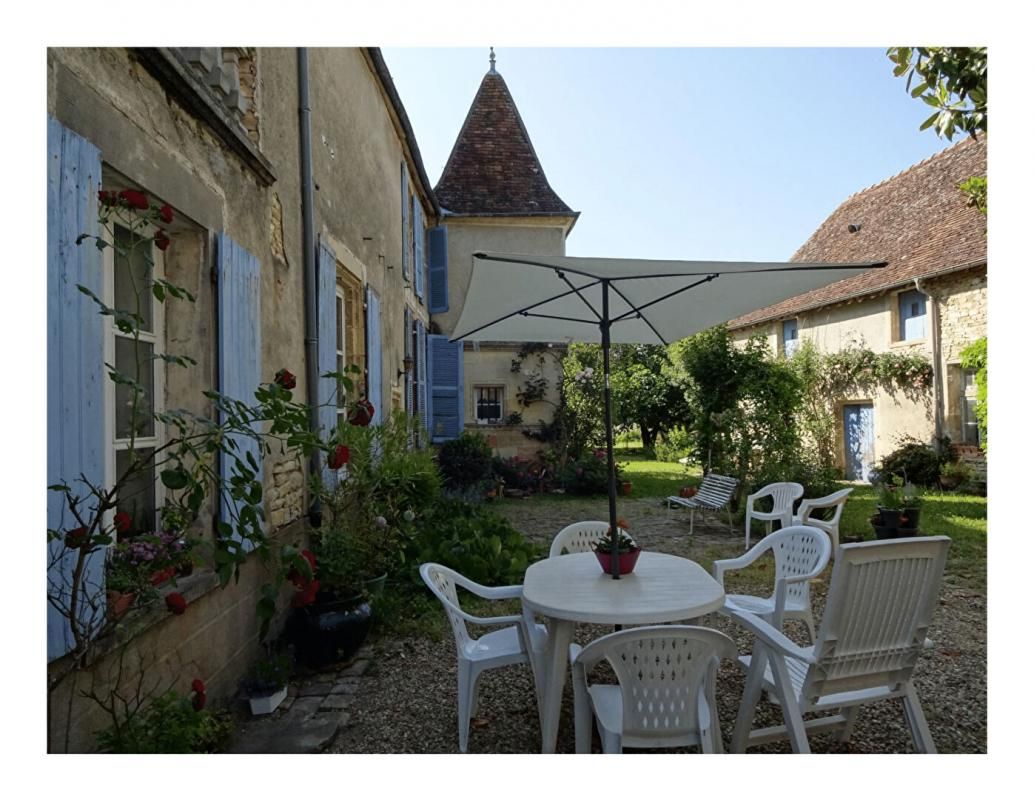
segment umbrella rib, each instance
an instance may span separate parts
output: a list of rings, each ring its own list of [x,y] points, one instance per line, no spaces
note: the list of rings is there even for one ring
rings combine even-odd
[[[613,290],[627,303],[632,310],[612,320],[612,324],[627,319],[633,313],[647,324],[663,345],[667,346],[669,343],[657,330],[649,319],[641,314],[639,309],[632,303],[618,287],[612,286]]]
[[[700,280],[655,299],[638,307],[630,303],[632,310],[612,320],[615,322],[621,321],[633,315],[638,315],[643,310],[666,300],[683,292],[690,290],[719,277],[719,273],[713,273]],[[644,321],[647,318],[643,317]]]
[[[550,315],[523,311],[524,312],[519,312],[520,316],[548,319],[570,322],[582,323],[594,325],[599,325],[599,320],[591,320]]]
[[[466,332],[459,336],[454,336],[449,340],[454,342],[464,337],[472,335],[512,317],[524,314],[524,313],[541,306],[577,293],[578,289],[572,288],[572,289],[540,301],[521,309],[510,312],[494,320]]]
[[[603,318],[599,313],[581,293],[581,289],[586,289],[598,285],[602,281],[596,280],[595,282],[587,284],[580,289],[575,287],[561,269],[555,269],[556,275],[568,285],[597,318],[597,322],[602,322]]]

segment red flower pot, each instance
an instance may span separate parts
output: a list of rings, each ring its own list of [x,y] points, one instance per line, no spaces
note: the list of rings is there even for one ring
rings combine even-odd
[[[636,563],[641,552],[641,548],[635,548],[627,552],[618,554],[618,570],[619,574],[623,575],[631,573],[634,569]],[[610,551],[605,552],[595,551],[595,554],[605,574],[612,574],[612,555]]]
[[[626,481],[621,483],[622,493],[625,495],[631,495],[633,489],[633,485],[630,481]]]
[[[107,593],[107,611],[111,619],[117,620],[123,617],[129,610],[135,599],[135,593],[123,593],[109,590]]]
[[[163,570],[153,573],[150,579],[153,586],[158,586],[174,577],[177,571],[176,567],[170,567]]]

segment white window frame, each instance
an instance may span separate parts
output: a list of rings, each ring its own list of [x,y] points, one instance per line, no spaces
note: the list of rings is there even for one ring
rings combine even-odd
[[[339,370],[343,371],[347,365],[347,320],[348,316],[346,304],[346,297],[344,287],[339,283],[335,281],[335,293],[336,335],[337,339],[335,343],[336,365]],[[346,405],[342,401],[342,395],[340,385],[337,390],[337,400],[336,417],[339,424],[344,421],[347,411]],[[337,349],[337,340],[341,342],[341,348]]]
[[[107,443],[105,456],[106,484],[111,487],[117,479],[116,460],[117,452],[129,450],[130,439],[119,439],[116,435],[116,387],[105,370],[105,439]],[[152,304],[152,332],[140,331],[140,341],[151,345],[154,355],[164,353],[165,337],[165,324],[164,305],[148,292],[148,296]],[[113,308],[115,301],[115,250],[113,246],[104,249],[104,302]],[[165,362],[160,359],[153,359],[153,413],[164,411],[165,387]],[[105,317],[105,337],[104,352],[106,364],[115,365],[116,340],[120,338],[132,340],[132,336],[121,333],[115,325],[112,317]],[[136,437],[132,446],[138,450],[160,447],[165,439],[165,426],[155,419],[153,436]],[[155,519],[155,532],[161,531],[161,510],[164,500],[164,488],[156,472],[154,485]],[[164,254],[151,243],[151,253],[153,262],[152,277],[163,278],[165,274]],[[104,524],[113,525],[113,514],[109,512]],[[127,230],[125,225],[114,224]]]
[[[961,368],[960,373],[960,416],[961,428],[960,432],[963,444],[969,444],[981,445],[981,439],[979,421],[974,411],[972,418],[969,412],[967,401],[971,400],[975,403],[977,395],[976,382],[976,369],[969,369]],[[968,441],[966,434],[971,427],[976,432],[975,442]],[[969,376],[973,377],[971,383],[967,387],[967,380]]]
[[[476,384],[472,387],[473,391],[473,401],[472,406],[474,413],[474,419],[477,425],[502,425],[506,418],[506,388],[504,384]],[[481,389],[498,389],[500,394],[499,400],[500,410],[499,418],[494,420],[483,419],[478,416],[479,408],[478,402],[479,398],[479,394]]]
[[[791,358],[800,345],[800,323],[799,319],[795,317],[782,320],[779,326],[780,343],[784,358]],[[789,322],[794,322],[794,338],[789,340],[785,338],[786,329],[785,326]],[[788,341],[794,344],[787,350],[787,343]]]

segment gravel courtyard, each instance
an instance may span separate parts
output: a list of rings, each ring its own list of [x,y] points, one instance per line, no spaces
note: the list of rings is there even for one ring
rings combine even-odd
[[[427,638],[378,639],[373,642],[376,655],[353,705],[349,723],[332,743],[331,753],[457,753],[455,648],[451,635],[438,641]],[[986,596],[952,580],[949,574],[942,587],[940,605],[930,636],[935,646],[923,655],[914,678],[937,747],[940,753],[983,753],[987,746],[987,701]],[[541,743],[530,668],[514,666],[487,672],[482,679],[479,713],[472,726],[468,750],[472,753],[538,753]],[[741,528],[731,534],[724,518],[719,523],[710,515],[698,519],[694,535],[690,538],[687,513],[663,508],[658,498],[619,501],[619,513],[633,522],[633,535],[644,548],[689,557],[709,569],[713,560],[741,555],[743,545]],[[907,753],[913,751],[900,701],[888,701],[862,708],[850,743],[839,743],[829,734],[812,734],[811,747],[815,753]],[[497,509],[530,539],[548,543],[559,529],[574,520],[606,518],[606,499],[506,500]],[[725,662],[718,677],[719,711],[727,748],[743,688],[743,674],[730,662]],[[571,753],[574,748],[571,688],[567,679],[556,752]],[[728,620],[715,613],[706,623],[728,633],[737,643],[741,653],[749,651],[749,638]],[[779,709],[763,699],[755,717],[755,726],[781,723]],[[830,569],[811,587],[817,621],[821,616]],[[613,629],[594,626],[578,626],[576,640],[585,643]],[[770,586],[729,582],[735,590],[768,594]],[[752,749],[748,752],[790,752],[786,741]],[[795,639],[805,630],[789,628]]]

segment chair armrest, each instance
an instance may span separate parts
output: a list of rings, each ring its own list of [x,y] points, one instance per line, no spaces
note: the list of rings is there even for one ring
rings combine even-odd
[[[746,567],[755,561],[772,546],[770,540],[763,539],[741,556],[735,558],[713,561],[712,570],[713,577],[719,584],[723,584],[722,577],[726,571],[732,571]]]
[[[454,607],[455,612],[465,620],[470,623],[485,626],[512,624],[517,624],[522,622],[522,615],[509,615],[490,617],[479,617],[468,613],[458,608]]]
[[[494,600],[505,599],[519,599],[522,595],[522,586],[518,585],[514,585],[498,587],[491,587],[485,586],[458,574],[455,579],[456,584],[459,585],[484,599]]]
[[[758,639],[774,650],[809,664],[817,663],[813,648],[802,648],[787,637],[780,631],[756,615],[737,609],[726,608],[725,613],[753,634]]]

